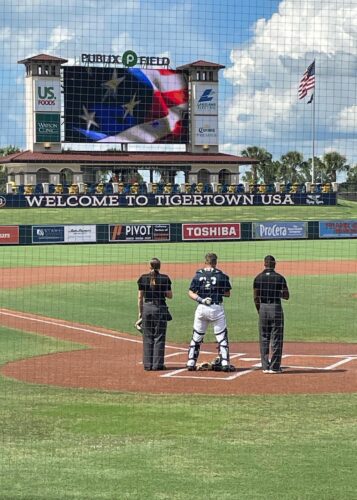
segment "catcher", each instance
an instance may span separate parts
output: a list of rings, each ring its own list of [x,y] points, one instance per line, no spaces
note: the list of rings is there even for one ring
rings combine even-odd
[[[189,293],[189,297],[198,303],[195,313],[193,329],[193,335],[190,344],[188,354],[187,368],[190,372],[196,370],[196,365],[203,340],[209,324],[212,324],[218,347],[222,370],[227,372],[231,371],[231,366],[229,360],[229,348],[228,333],[224,308],[223,307],[223,297],[230,297],[231,284],[228,276],[216,267],[218,258],[215,253],[207,253],[205,257],[205,267],[197,271],[191,282]]]

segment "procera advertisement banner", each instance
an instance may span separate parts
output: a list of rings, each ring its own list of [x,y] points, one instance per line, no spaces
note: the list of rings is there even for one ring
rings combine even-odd
[[[282,222],[276,221],[274,222],[265,222],[253,223],[252,227],[253,231],[253,238],[258,239],[300,239],[307,238],[307,222]]]
[[[123,225],[109,225],[109,242],[154,242],[163,241],[170,242],[170,224],[127,224]]]
[[[93,243],[97,241],[96,232],[96,225],[69,225],[64,227],[64,241],[68,243],[85,243],[83,242]]]
[[[207,240],[234,240],[241,239],[241,223],[193,223],[191,224],[182,224],[182,239],[185,241],[193,240],[191,241],[200,240],[204,241]]]
[[[19,226],[0,226],[0,245],[15,244],[19,244]]]
[[[331,221],[323,221],[319,222],[319,238],[350,238],[357,237],[357,220],[335,220]]]

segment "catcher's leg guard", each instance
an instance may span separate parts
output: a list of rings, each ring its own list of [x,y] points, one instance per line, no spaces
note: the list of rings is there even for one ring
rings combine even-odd
[[[190,344],[188,352],[188,358],[187,367],[195,368],[196,363],[199,355],[200,349],[204,336],[204,334],[200,334],[200,333],[194,330],[193,331],[193,335]]]
[[[216,340],[218,344],[218,348],[221,360],[222,366],[222,367],[227,366],[229,366],[229,353],[228,336],[228,332],[227,327],[226,329],[216,335]]]

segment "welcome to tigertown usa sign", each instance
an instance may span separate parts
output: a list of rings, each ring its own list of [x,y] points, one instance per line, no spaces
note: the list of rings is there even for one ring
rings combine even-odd
[[[260,195],[248,194],[167,194],[125,195],[120,194],[102,195],[57,195],[53,194],[33,195],[8,195],[0,196],[0,208],[89,208],[112,207],[167,207],[190,206],[194,207],[211,206],[260,206],[264,205],[277,206],[312,205],[336,205],[336,193],[331,193],[318,195],[302,194],[280,194],[264,194]]]

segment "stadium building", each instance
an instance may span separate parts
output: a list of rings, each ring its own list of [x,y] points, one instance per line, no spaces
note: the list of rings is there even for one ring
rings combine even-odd
[[[142,177],[138,173],[144,170],[147,181],[145,188],[149,193],[156,189],[155,178],[160,177],[167,192],[188,190],[193,186],[215,191],[222,185],[238,185],[240,166],[258,162],[254,159],[219,153],[219,70],[225,66],[201,60],[170,70],[168,64],[159,66],[160,58],[152,58],[150,69],[144,65],[119,67],[108,64],[105,57],[101,56],[102,65],[98,65],[98,59],[75,66],[66,65],[68,60],[44,54],[18,61],[25,66],[26,150],[10,155],[2,160],[8,171],[7,193],[19,192],[19,187],[26,192],[52,192],[66,188],[79,193],[100,188],[104,193],[108,182],[111,192],[120,192],[124,185],[139,192]],[[175,180],[180,178],[185,180],[179,187]]]

